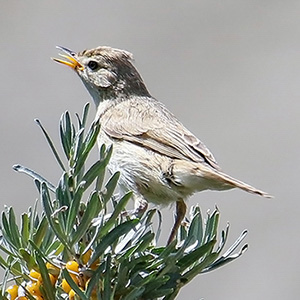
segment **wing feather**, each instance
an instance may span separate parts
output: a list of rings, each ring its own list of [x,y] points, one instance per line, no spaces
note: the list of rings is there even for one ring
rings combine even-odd
[[[151,150],[170,157],[178,159],[189,160],[196,162],[206,163],[216,169],[220,169],[215,159],[212,154],[205,145],[179,122],[174,115],[169,112],[164,105],[152,98],[141,98],[139,99],[135,98],[120,102],[111,109],[107,109],[103,114],[100,114],[100,122],[105,133],[112,138],[125,140],[137,144],[141,145]]]

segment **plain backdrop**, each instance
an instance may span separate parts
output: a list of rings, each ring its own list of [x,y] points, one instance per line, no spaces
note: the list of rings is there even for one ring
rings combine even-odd
[[[189,206],[199,203],[204,213],[217,205],[221,213],[221,227],[225,226],[228,220],[231,225],[229,244],[246,228],[249,232],[246,240],[250,249],[238,260],[214,272],[199,276],[179,294],[178,299],[205,300],[227,299],[234,300],[270,299],[274,300],[299,299],[300,294],[299,275],[299,191],[300,59],[300,2],[291,0],[229,1],[176,1],[172,0],[160,1],[121,0],[109,1],[57,1],[1,1],[0,18],[0,86],[1,90],[0,147],[0,199],[1,207],[13,205],[18,215],[29,208],[38,196],[34,185],[27,176],[15,173],[12,169],[12,164],[21,163],[39,172],[56,184],[61,173],[38,127],[34,124],[33,119],[38,117],[58,144],[58,122],[61,114],[67,109],[72,113],[81,112],[84,104],[90,100],[90,96],[72,70],[51,61],[50,56],[58,56],[54,45],[61,45],[77,51],[102,45],[107,45],[127,50],[134,53],[136,65],[153,96],[161,101],[197,136],[211,149],[223,169],[228,173],[274,195],[274,200],[268,200],[236,190],[225,192],[202,192],[189,199]],[[164,210],[164,235],[160,241],[164,242],[172,224],[173,208]],[[96,112],[92,104],[90,122]]]

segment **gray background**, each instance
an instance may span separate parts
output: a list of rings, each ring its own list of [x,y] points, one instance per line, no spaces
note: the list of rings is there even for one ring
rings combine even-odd
[[[58,142],[58,121],[62,112],[68,109],[71,113],[80,112],[83,106],[90,98],[79,80],[72,71],[51,61],[49,56],[57,56],[55,45],[62,45],[77,51],[102,45],[108,45],[128,50],[134,53],[137,66],[153,95],[167,105],[190,130],[208,145],[225,171],[274,195],[275,200],[266,200],[240,191],[218,192],[204,192],[196,195],[189,201],[189,205],[199,203],[204,211],[217,205],[221,212],[221,225],[225,226],[228,220],[231,224],[230,241],[234,240],[244,228],[249,230],[247,241],[250,245],[248,252],[237,261],[215,272],[199,276],[179,294],[178,299],[280,299],[298,299],[300,294],[299,273],[299,133],[300,17],[300,1],[281,1],[132,1],[11,1],[1,1],[0,19],[1,113],[1,153],[0,162],[1,206],[13,204],[18,214],[27,209],[37,197],[35,188],[28,177],[15,173],[11,167],[14,163],[21,163],[42,173],[56,183],[61,173],[33,119],[39,117],[54,139]],[[164,209],[164,230],[165,236],[171,228],[172,210]]]

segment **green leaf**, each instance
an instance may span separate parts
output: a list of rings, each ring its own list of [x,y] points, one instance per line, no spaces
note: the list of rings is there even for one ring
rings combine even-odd
[[[64,205],[69,207],[72,201],[73,195],[70,194],[73,192],[73,188],[74,187],[70,186],[70,177],[68,174],[64,172],[59,181],[58,188],[57,186],[56,193],[56,198],[57,198],[59,202],[59,206],[64,206]],[[63,223],[65,223],[64,220]]]
[[[74,165],[74,175],[77,175],[82,169],[89,153],[94,145],[97,139],[100,129],[100,124],[95,122],[93,122],[89,130],[85,139],[83,137],[84,130],[80,129],[75,137],[74,156],[73,160],[75,164]]]
[[[103,272],[107,264],[103,263],[98,266],[98,268],[94,271],[93,275],[88,283],[86,290],[86,297],[90,299],[91,294],[93,290],[93,289],[98,287],[99,284],[100,286],[102,282],[101,277],[103,276]]]
[[[45,255],[47,255],[47,256],[51,254],[54,255],[58,256],[63,250],[64,249],[64,245],[58,240],[54,240],[56,241],[52,241],[54,242],[52,243],[47,247],[43,247],[45,248]]]
[[[1,265],[2,269],[6,270],[10,267],[9,266],[1,255],[0,256],[0,267]]]
[[[105,267],[104,279],[103,294],[103,298],[109,300],[109,299],[113,300],[112,287],[111,289],[112,281],[113,281],[111,277],[111,254],[108,254],[106,258]]]
[[[146,287],[143,297],[152,297],[154,298],[153,292],[155,292],[161,290],[160,287],[164,286],[169,280],[171,276],[165,275],[164,276],[156,278],[152,278],[154,279],[150,281],[152,282],[147,283],[145,287]],[[156,297],[158,297],[166,295],[167,294],[165,294],[158,296],[157,294]],[[165,292],[165,290],[162,291]]]
[[[64,245],[69,251],[71,253],[72,253],[71,249],[70,249],[68,244],[66,235],[64,234],[62,229],[58,220],[55,216],[51,216],[53,215],[53,208],[51,202],[50,197],[46,183],[42,183],[41,188],[41,197],[44,210],[48,221],[52,229],[55,233],[58,238]]]
[[[97,216],[101,208],[100,201],[98,193],[94,191],[91,196],[87,203],[85,211],[80,223],[76,230],[72,235],[72,239],[70,243],[70,246],[72,246],[82,238],[84,234],[86,234],[87,230],[90,228],[93,217],[94,218]]]
[[[120,172],[116,172],[116,173],[112,175],[108,182],[105,186],[105,190],[102,194],[104,203],[106,204],[111,198],[113,194],[114,193],[117,186],[118,181],[120,176]]]
[[[150,247],[150,245],[152,242],[155,236],[156,235],[152,232],[148,232],[141,238],[140,242],[141,241],[139,245],[136,249],[135,252],[142,252],[146,250],[146,249]]]
[[[34,171],[21,165],[17,164],[18,165],[14,165],[13,168],[14,170],[20,173],[23,173],[29,176],[35,180],[36,180],[41,183],[44,182],[46,183],[48,187],[51,191],[55,192],[55,186],[45,179],[45,178]]]
[[[117,266],[118,268],[118,270],[116,274],[117,278],[116,279],[116,284],[114,288],[114,296],[116,296],[116,290],[117,292],[117,293],[122,295],[126,290],[126,287],[129,282],[129,274],[128,261],[129,260],[125,259]]]
[[[75,113],[76,118],[77,118],[79,129],[87,127],[86,126],[86,122],[88,114],[90,104],[89,103],[85,103],[87,104],[85,105],[83,111],[82,118],[80,118],[79,114]]]
[[[246,236],[247,234],[247,230],[244,230],[239,237],[234,243],[222,256],[225,257],[229,256],[240,244]]]
[[[42,131],[52,151],[58,163],[62,169],[63,171],[67,171],[66,170],[63,163],[62,162],[56,149],[50,137],[47,132],[44,128],[41,123],[38,119],[35,119],[35,121],[38,125]]]
[[[175,252],[176,251],[176,247],[177,241],[175,240],[173,241],[168,245],[164,248],[163,247],[163,251],[160,253],[160,257],[165,258],[170,256],[170,254]]]
[[[204,271],[209,271],[220,267],[236,259],[242,255],[248,248],[248,246],[246,243],[239,252],[235,254],[232,254],[237,248],[239,246],[246,236],[248,231],[244,230],[239,237],[229,249],[217,260]]]
[[[203,241],[206,243],[212,239],[214,239],[215,238],[217,234],[217,230],[219,221],[219,213],[218,209],[215,209],[211,215],[208,214],[208,217],[205,232]]]
[[[220,253],[223,249],[227,240],[228,235],[229,231],[229,228],[230,226],[228,222],[225,230],[222,230],[221,235],[221,239],[219,243],[218,250],[217,248],[216,252]]]
[[[160,297],[161,297],[171,294],[174,290],[173,288],[170,288],[166,289],[156,289],[152,292],[154,293],[151,293],[152,297],[156,299]]]
[[[193,217],[193,218],[189,226],[188,231],[181,237],[185,240],[184,241],[182,248],[185,249],[191,246],[193,247],[193,250],[195,248],[202,243],[202,233],[203,235],[202,228],[202,220],[201,215],[198,211]],[[181,226],[181,230],[184,231],[183,226]]]
[[[202,244],[203,236],[203,228],[201,212],[198,206],[197,205],[193,212],[193,217],[188,231],[188,235],[193,236],[198,242],[197,241],[197,246]]]
[[[102,160],[98,161],[86,172],[81,180],[85,183],[84,186],[85,189],[87,189],[93,182],[100,173],[104,172],[107,162],[105,161],[100,161]]]
[[[83,193],[85,189],[84,184],[84,182],[83,182],[78,185],[76,190],[74,194],[74,197],[68,210],[68,213],[66,225],[66,231],[67,235],[69,235],[75,223],[76,218],[79,210],[80,202],[82,198]]]
[[[183,275],[187,280],[187,282],[191,281],[194,277],[202,272],[202,271],[216,260],[218,256],[218,254],[214,252],[205,257],[203,261],[194,267]]]
[[[177,265],[181,268],[179,269],[183,271],[186,269],[197,262],[199,259],[206,255],[211,253],[212,249],[214,246],[216,242],[216,240],[213,240],[201,246],[190,253],[186,255],[177,262]]]
[[[86,159],[86,156],[83,156],[83,146],[82,146],[84,135],[84,128],[82,128],[75,134],[74,141],[72,147],[72,156],[70,160],[70,165],[74,170],[74,177],[80,171]],[[81,162],[80,166],[78,166],[79,162],[79,158]]]
[[[61,143],[66,156],[69,161],[71,151],[71,147],[73,142],[74,135],[73,126],[72,126],[69,112],[67,110],[62,116],[60,120],[60,133]]]
[[[27,213],[23,213],[21,217],[21,235],[22,243],[23,247],[27,247],[25,246],[27,245],[30,233],[30,220]]]
[[[82,127],[85,127],[86,125],[86,123],[87,119],[90,106],[90,105],[89,101],[88,103],[86,103],[83,110],[82,119]]]
[[[14,250],[18,251],[18,247],[15,244],[14,238],[11,232],[11,231],[8,220],[6,216],[5,212],[2,212],[2,233],[5,240]]]
[[[133,256],[128,258],[127,268],[128,267],[130,271],[130,280],[132,280],[132,279],[135,274],[139,274],[140,270],[145,271],[146,269],[152,271],[153,267],[153,256],[149,254],[142,254],[138,255],[133,255]]]
[[[123,235],[130,231],[130,230],[134,228],[138,221],[137,219],[133,219],[120,224],[107,234],[96,247],[94,252],[90,260],[90,264],[91,264],[104,253],[104,251]]]
[[[10,207],[8,212],[10,233],[11,234],[11,238],[13,242],[17,249],[21,247],[21,236],[18,227],[16,223],[16,220],[14,212],[12,208],[13,207]]]
[[[47,217],[43,216],[37,229],[35,234],[34,234],[32,239],[35,244],[39,247],[40,247],[45,237],[47,231],[49,227],[48,228],[48,223],[46,218]]]
[[[227,257],[222,257],[214,262],[214,263],[210,265],[201,272],[202,273],[206,273],[206,272],[214,270],[223,266],[226,264],[227,264],[238,258],[247,251],[249,245],[245,244],[238,253],[232,255]]]
[[[114,210],[111,216],[107,222],[104,225],[101,230],[99,238],[100,238],[106,234],[112,227],[115,224],[116,220],[119,216],[127,204],[132,195],[132,192],[129,192],[123,196],[119,201]]]
[[[107,150],[106,151],[106,146],[103,144],[100,148],[99,155],[100,153],[100,160],[105,162],[105,165],[107,165],[110,159],[112,154],[113,146],[111,145],[109,146]],[[100,169],[98,175],[95,188],[98,192],[99,191],[103,188],[102,187],[105,174],[105,169]]]
[[[26,263],[29,270],[32,269],[36,269],[37,265],[34,258],[28,251],[23,248],[20,248],[19,251],[19,253],[22,258]]]
[[[145,287],[135,287],[123,298],[121,299],[126,300],[136,300],[140,298],[143,294],[145,289]]]
[[[99,121],[94,121],[91,126],[88,132],[84,142],[85,147],[84,151],[85,153],[89,153],[95,144],[100,131],[100,125]]]
[[[66,280],[70,286],[79,297],[82,300],[89,300],[89,299],[85,294],[77,285],[73,280],[69,273],[66,269],[63,269],[62,272],[63,276]]]

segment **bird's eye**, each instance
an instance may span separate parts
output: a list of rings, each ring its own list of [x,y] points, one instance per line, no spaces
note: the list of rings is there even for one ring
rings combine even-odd
[[[98,63],[96,61],[92,60],[90,61],[89,61],[87,65],[90,69],[94,71],[95,70],[98,68]]]

